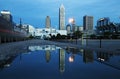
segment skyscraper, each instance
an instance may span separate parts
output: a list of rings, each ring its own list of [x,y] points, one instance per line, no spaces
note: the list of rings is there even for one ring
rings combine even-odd
[[[93,30],[93,16],[84,16],[83,19],[83,29],[87,31],[92,30]]]
[[[47,16],[46,18],[46,22],[45,25],[46,23],[46,28],[50,28],[51,26],[51,21],[49,16]]]
[[[65,9],[63,4],[62,4],[59,9],[59,30],[65,30]]]

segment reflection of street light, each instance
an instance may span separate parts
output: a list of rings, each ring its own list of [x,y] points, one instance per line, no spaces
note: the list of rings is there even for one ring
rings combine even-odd
[[[70,56],[69,58],[69,62],[72,62],[70,63],[74,62],[74,56]]]

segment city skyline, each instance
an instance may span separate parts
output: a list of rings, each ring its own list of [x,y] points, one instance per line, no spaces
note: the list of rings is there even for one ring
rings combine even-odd
[[[84,15],[93,16],[94,18],[94,26],[96,26],[96,22],[99,18],[106,17],[110,17],[110,20],[113,22],[120,22],[119,15],[120,17],[120,11],[118,9],[120,6],[118,3],[120,3],[120,1],[118,0],[115,1],[111,0],[107,1],[101,0],[94,0],[88,1],[90,0],[84,1],[75,1],[65,0],[67,1],[61,0],[54,0],[50,1],[42,0],[35,0],[37,1],[32,0],[28,1],[21,0],[13,1],[15,0],[8,1],[10,0],[1,0],[0,6],[1,4],[0,10],[9,10],[11,13],[13,17],[13,19],[15,23],[19,23],[19,19],[22,18],[22,22],[25,23],[30,24],[36,27],[45,27],[45,18],[47,15],[51,17],[51,26],[54,26],[54,28],[58,28],[59,26],[59,8],[61,4],[65,4],[64,5],[66,9],[66,26],[68,23],[68,19],[72,17],[75,18],[76,24],[79,25],[83,25],[83,24],[82,20]],[[23,7],[25,8],[20,8]],[[11,5],[12,4],[14,5]]]

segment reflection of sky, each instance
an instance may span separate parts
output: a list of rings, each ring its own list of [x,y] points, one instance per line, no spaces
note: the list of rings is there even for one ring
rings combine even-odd
[[[118,17],[120,16],[120,9],[119,11],[120,5],[119,6],[120,0],[28,0],[0,0],[0,10],[6,9],[11,11],[13,16],[14,16],[14,21],[18,23],[19,23],[19,18],[22,18],[24,23],[28,23],[34,25],[32,26],[40,27],[44,27],[45,25],[45,19],[47,15],[49,15],[51,19],[52,25],[53,26],[55,27],[58,26],[58,13],[60,5],[63,3],[65,7],[66,15],[66,23],[68,23],[68,19],[72,17],[74,17],[76,21],[77,25],[82,25],[82,19],[84,15],[90,15],[94,16],[95,21],[101,17],[109,17],[113,20],[112,21],[118,22],[119,21]],[[25,8],[20,8],[23,7]]]

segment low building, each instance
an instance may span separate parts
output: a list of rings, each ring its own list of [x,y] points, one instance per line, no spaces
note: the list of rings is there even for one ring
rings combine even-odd
[[[25,28],[23,29],[28,28],[28,36],[35,36],[35,27],[29,24],[22,24],[22,28]]]
[[[40,39],[51,38],[51,36],[55,35],[56,37],[57,35],[58,34],[63,35],[67,35],[67,31],[65,30],[57,30],[53,28],[37,28],[35,31],[35,37]]]

